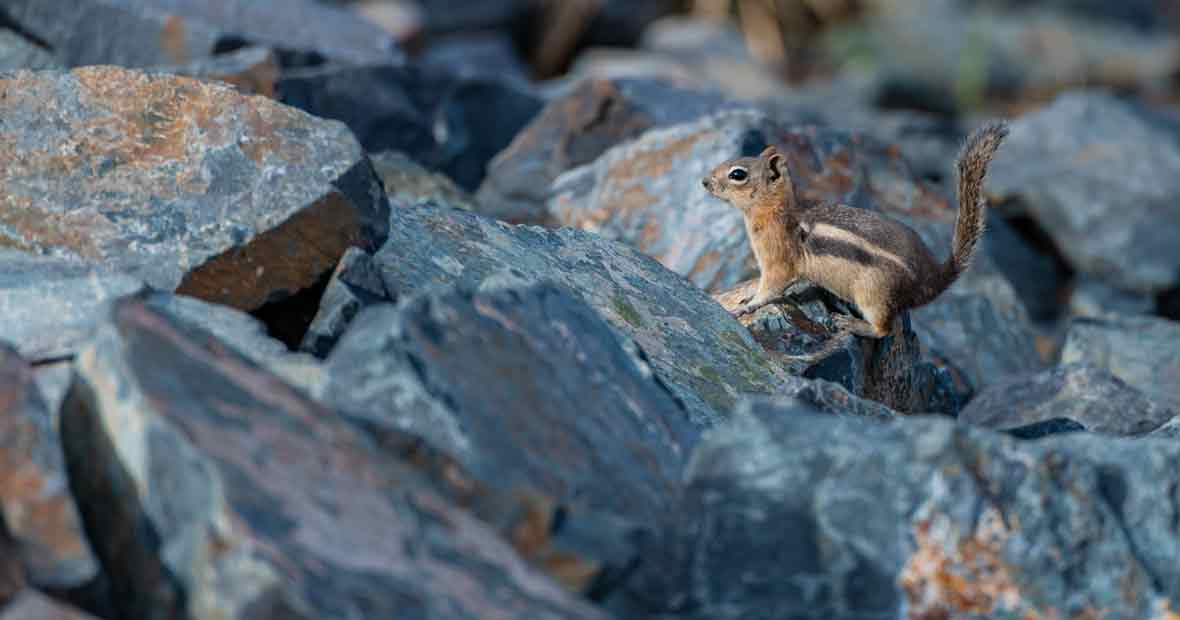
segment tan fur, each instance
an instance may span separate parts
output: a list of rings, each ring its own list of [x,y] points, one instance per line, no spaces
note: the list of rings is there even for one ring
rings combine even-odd
[[[982,186],[987,166],[1008,131],[1003,123],[991,123],[972,134],[959,157],[959,209],[950,258],[940,263],[912,229],[880,213],[838,205],[801,206],[784,157],[770,146],[759,156],[731,160],[716,167],[703,181],[706,190],[743,211],[748,236],[761,272],[758,291],[737,314],[747,314],[780,298],[791,283],[803,278],[856,305],[865,318],[836,317],[841,336],[850,333],[876,339],[890,334],[900,312],[929,303],[951,285],[968,266],[985,228]]]

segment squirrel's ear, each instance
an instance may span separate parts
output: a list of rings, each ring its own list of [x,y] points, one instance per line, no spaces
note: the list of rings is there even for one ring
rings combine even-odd
[[[776,146],[772,145],[768,145],[762,152],[759,157],[762,161],[766,161],[774,154],[778,153]]]
[[[775,182],[787,174],[785,168],[786,166],[785,157],[776,151],[766,154],[765,163],[768,181]]]

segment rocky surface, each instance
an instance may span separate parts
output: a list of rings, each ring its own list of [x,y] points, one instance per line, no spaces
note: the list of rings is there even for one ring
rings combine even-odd
[[[281,74],[281,69],[278,55],[271,49],[263,47],[245,47],[233,52],[194,61],[182,65],[163,67],[153,67],[147,70],[154,73],[188,76],[204,80],[224,82],[233,86],[243,93],[261,95],[274,98],[277,92],[277,84]]]
[[[998,197],[1016,198],[1052,239],[1074,269],[1122,289],[1150,294],[1165,290],[1180,282],[1180,250],[1173,241],[1180,232],[1180,219],[1171,200],[1178,177],[1170,172],[1180,163],[1180,139],[1172,127],[1142,107],[1095,91],[1065,94],[1041,110],[1014,121],[1010,140],[996,157],[986,186]]]
[[[476,210],[476,203],[469,193],[460,188],[446,175],[430,171],[403,153],[396,151],[384,151],[370,154],[370,159],[375,171],[384,185],[391,208],[426,205],[430,206]]]
[[[352,130],[366,150],[373,152],[392,150],[401,151],[428,168],[446,173],[464,190],[474,191],[482,179],[487,162],[511,142],[518,130],[531,120],[541,107],[541,101],[532,93],[512,84],[490,79],[467,79],[447,73],[420,67],[388,64],[358,67],[324,66],[286,74],[277,87],[283,102],[318,116],[342,121]]]
[[[741,618],[771,608],[775,618],[1065,617],[1089,614],[1112,618],[1157,618],[1180,599],[1180,575],[1172,559],[1179,552],[1176,516],[1180,511],[1176,485],[1161,489],[1158,479],[1170,476],[1180,456],[1180,446],[1169,440],[1121,440],[1076,434],[1024,444],[939,419],[923,418],[884,424],[817,413],[802,404],[773,406],[755,403],[738,410],[731,425],[711,433],[692,457],[678,529],[654,550],[627,603],[671,618]]]
[[[1085,363],[1105,370],[1130,386],[1140,390],[1149,397],[1176,409],[1180,407],[1180,393],[1175,384],[1180,375],[1180,357],[1177,353],[1175,345],[1180,335],[1180,323],[1151,317],[1133,317],[1079,318],[1071,322],[1061,356],[1062,363]]]
[[[340,410],[359,417],[375,427],[400,429],[418,435],[455,457],[477,476],[509,486],[526,485],[561,501],[584,505],[648,523],[665,514],[677,493],[683,465],[699,431],[669,389],[628,356],[608,324],[580,299],[551,284],[470,294],[452,292],[417,296],[397,307],[386,305],[365,310],[329,358],[327,401]]]
[[[402,57],[389,34],[371,23],[313,0],[284,0],[283,11],[251,0],[150,0],[131,2],[120,0],[6,0],[2,16],[52,48],[56,57],[69,66],[110,64],[131,67],[183,64],[248,44],[270,46],[282,50],[294,65],[326,59],[355,63],[392,62]]]
[[[0,71],[9,71],[23,69],[34,70],[57,69],[62,67],[49,51],[24,38],[14,31],[0,26]]]
[[[95,620],[93,616],[57,602],[33,589],[26,589],[15,596],[6,605],[0,605],[0,620]]]
[[[360,310],[365,307],[388,299],[379,271],[371,255],[357,248],[350,248],[344,255],[333,273],[321,299],[318,312],[309,326],[299,349],[320,357],[326,357]]]
[[[80,355],[61,425],[71,480],[98,554],[111,577],[113,602],[122,617],[140,617],[165,610],[186,617],[322,617],[326,614],[393,613],[410,608],[427,617],[485,617],[489,613],[546,618],[601,618],[528,567],[488,527],[448,502],[408,468],[382,456],[373,443],[331,411],[308,400],[203,332],[180,325],[133,297],[114,304],[93,344]]]
[[[612,325],[617,334],[635,341],[648,357],[654,373],[685,405],[694,423],[704,425],[720,422],[741,393],[772,393],[786,376],[786,370],[766,355],[740,323],[683,278],[663,268],[655,260],[623,244],[612,242],[590,233],[567,229],[551,231],[535,227],[512,226],[463,211],[426,208],[408,208],[392,211],[389,240],[375,256],[387,293],[395,300],[439,285],[475,286],[488,277],[509,273],[526,282],[548,280],[571,289]]]
[[[72,256],[126,270],[154,286],[249,310],[309,286],[331,271],[347,247],[377,245],[385,235],[387,207],[370,166],[356,141],[342,125],[317,119],[259,97],[245,97],[224,86],[109,67],[93,67],[67,72],[16,73],[0,79],[0,190],[0,245],[25,251]]]
[[[67,479],[65,463],[56,427],[56,417],[42,398],[34,379],[33,369],[13,349],[0,345],[0,514],[4,528],[12,540],[12,553],[17,557],[28,582],[37,587],[58,591],[79,590],[99,577],[100,568],[87,539]]]
[[[1179,415],[1180,411],[1146,396],[1142,391],[1128,385],[1109,372],[1081,363],[1061,366],[1030,376],[992,385],[975,396],[958,416],[965,423],[996,430],[1008,430],[1055,420],[1070,420],[1086,430],[1113,435],[1138,436],[1155,430]]]

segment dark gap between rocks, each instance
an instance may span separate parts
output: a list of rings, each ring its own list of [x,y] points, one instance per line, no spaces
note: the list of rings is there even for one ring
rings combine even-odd
[[[1175,287],[1159,293],[1156,297],[1156,314],[1161,317],[1175,321],[1180,321],[1180,287]]]
[[[11,30],[23,38],[30,43],[47,51],[54,52],[53,48],[47,41],[28,31],[14,19],[11,16],[6,9],[0,6],[0,28]]]
[[[285,298],[265,304],[249,314],[265,324],[269,335],[284,344],[291,351],[297,351],[319,309],[322,298],[333,274],[329,270],[313,285]]]
[[[1001,204],[995,211],[996,217],[1002,217],[1013,233],[1033,251],[1051,263],[1052,271],[1057,285],[1054,291],[1054,298],[1050,304],[1026,302],[1032,321],[1042,323],[1051,323],[1060,318],[1068,305],[1073,289],[1076,273],[1051,237],[1037,221],[1026,215],[1003,215],[1005,210]],[[1025,296],[1017,277],[1007,270],[1022,267],[1018,265],[1004,265],[1002,261],[998,261],[1000,267],[1012,282],[1021,296]],[[1038,307],[1047,306],[1053,309],[1050,311],[1038,311]]]

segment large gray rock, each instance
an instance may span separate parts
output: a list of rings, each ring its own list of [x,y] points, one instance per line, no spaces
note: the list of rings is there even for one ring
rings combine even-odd
[[[380,428],[394,428],[421,436],[453,456],[478,477],[511,487],[521,485],[536,489],[562,503],[571,503],[649,523],[667,513],[678,492],[683,466],[699,432],[670,391],[628,355],[607,323],[581,300],[555,285],[544,284],[521,288],[504,288],[478,293],[449,292],[416,296],[397,307],[388,304],[367,309],[353,324],[327,361],[329,384],[324,398],[334,407]]]
[[[61,68],[61,65],[50,52],[34,44],[10,29],[0,27],[0,71],[9,71],[23,69],[31,70],[54,69]]]
[[[307,399],[203,331],[179,323],[134,297],[114,303],[93,343],[77,357],[74,382],[63,409],[61,428],[71,485],[99,557],[111,578],[111,597],[119,617],[238,618],[406,615],[423,618],[481,618],[489,616],[544,618],[599,618],[603,616],[527,565],[495,531],[456,504],[414,468],[383,450],[334,412]],[[541,518],[539,544],[545,544],[546,518]],[[451,466],[459,480],[467,475]]]
[[[1180,248],[1174,241],[1180,233],[1180,213],[1174,207],[1173,197],[1180,189],[1180,179],[1173,172],[1180,164],[1180,137],[1175,128],[1137,105],[1097,92],[1076,92],[1060,96],[1048,106],[1014,121],[1009,139],[997,155],[988,176],[987,189],[998,197],[1018,199],[1055,243],[1074,269],[1118,288],[1152,294],[1180,283]]]
[[[80,589],[96,579],[101,570],[88,542],[77,507],[71,494],[54,414],[48,409],[35,383],[33,369],[11,348],[0,343],[0,526],[13,540],[13,555],[18,557],[28,581],[34,586],[60,592]]]
[[[535,227],[513,226],[462,211],[427,208],[406,208],[393,211],[390,239],[375,256],[387,291],[396,300],[439,285],[475,286],[490,276],[513,270],[525,281],[550,280],[569,289],[582,298],[613,327],[616,334],[635,341],[648,358],[655,375],[684,403],[694,423],[707,425],[720,420],[742,393],[772,393],[780,386],[787,372],[766,354],[743,327],[708,296],[649,257],[625,245],[580,231],[567,229],[550,231]]]
[[[8,249],[0,249],[0,341],[9,342],[24,357],[35,362],[67,357],[74,353],[90,335],[96,318],[94,309],[105,301],[135,292],[145,286],[139,279],[115,270],[74,260],[35,256]]]
[[[733,618],[1051,618],[1093,614],[1105,618],[1166,618],[1180,596],[1180,485],[1176,484],[1180,443],[1166,439],[1115,439],[1078,433],[1025,443],[937,418],[910,418],[887,424],[814,413],[802,404],[787,407],[753,402],[736,413],[732,424],[712,432],[692,456],[679,527],[646,555],[653,559],[633,583],[631,603],[659,617],[726,619]]]
[[[293,64],[300,64],[325,58],[353,63],[391,62],[403,58],[390,35],[372,23],[337,8],[310,0],[283,0],[281,5],[251,0],[5,0],[2,15],[52,47],[57,57],[69,66],[108,64],[135,67],[186,63],[249,43],[281,49]]]
[[[1149,397],[1180,411],[1180,386],[1176,383],[1180,375],[1180,323],[1158,318],[1145,316],[1127,317],[1110,316],[1103,318],[1078,318],[1071,322],[1061,354],[1062,364],[1085,363],[1105,370],[1129,385],[1140,390]]]
[[[995,430],[1008,430],[1054,420],[1070,420],[1091,431],[1107,434],[1133,436],[1151,432],[1179,415],[1180,411],[1153,400],[1108,372],[1085,364],[1066,364],[1033,375],[991,385],[980,393],[960,412],[959,419],[966,423]]]
[[[261,97],[245,97],[228,86],[111,67],[88,67],[66,72],[19,72],[0,79],[0,173],[0,244],[30,252],[72,256],[124,270],[157,287],[249,311],[310,286],[332,271],[347,246],[373,247],[385,237],[388,208],[372,170],[355,138],[339,123],[319,119]]]

